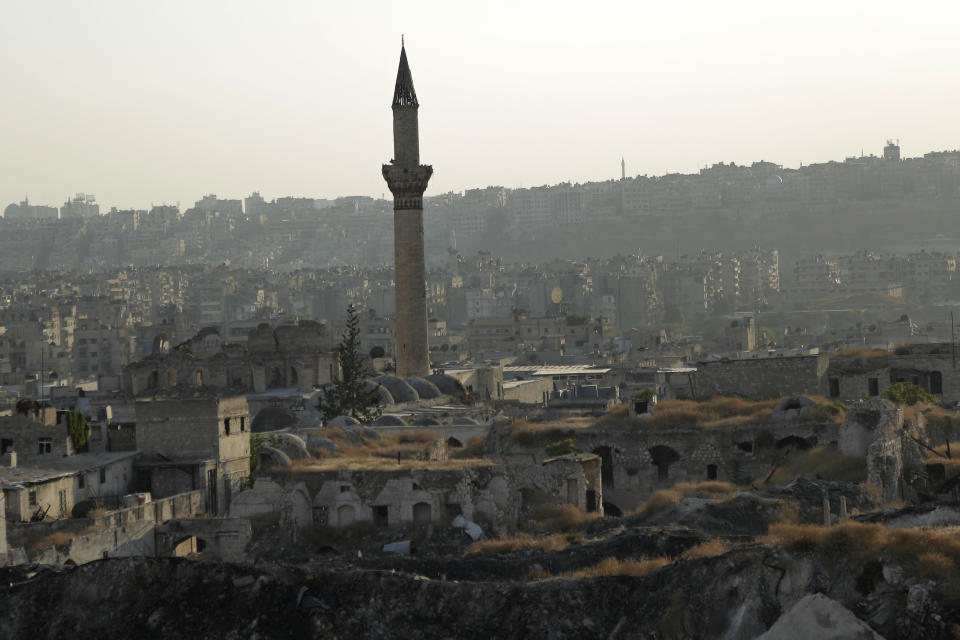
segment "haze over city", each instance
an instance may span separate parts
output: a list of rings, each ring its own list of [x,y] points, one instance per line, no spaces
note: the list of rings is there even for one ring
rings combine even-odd
[[[874,152],[886,138],[902,139],[904,156],[957,147],[960,127],[951,107],[960,101],[960,88],[950,81],[957,63],[952,32],[960,12],[954,3],[810,2],[800,7],[762,2],[649,4],[609,2],[492,2],[467,12],[456,3],[431,2],[347,4],[298,2],[242,3],[17,3],[6,8],[0,30],[3,87],[0,175],[0,202],[32,201],[56,206],[75,191],[95,193],[106,206],[146,208],[152,203],[191,203],[205,193],[239,198],[258,188],[267,198],[288,195],[323,197],[385,194],[378,163],[389,157],[391,58],[404,32],[423,104],[422,158],[438,167],[427,195],[497,184],[512,187],[619,177],[619,157],[626,157],[627,175],[691,172],[718,161],[745,163],[763,159],[791,166]]]
[[[960,632],[960,378],[956,321],[960,315],[960,157],[953,5],[925,3],[902,10],[874,3],[456,3],[177,2],[126,2],[20,4],[0,14],[0,120],[0,567],[0,638],[280,640],[290,638],[588,640],[958,640]]]

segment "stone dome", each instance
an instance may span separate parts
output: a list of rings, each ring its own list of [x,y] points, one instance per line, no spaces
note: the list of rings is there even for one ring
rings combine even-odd
[[[259,411],[253,419],[251,425],[252,432],[264,432],[281,430],[291,428],[297,424],[297,419],[293,412],[286,408],[274,406],[275,407],[267,407]]]
[[[427,416],[423,416],[412,423],[413,426],[439,426],[442,424],[434,418]]]
[[[479,424],[474,420],[468,417],[457,417],[450,423],[453,425],[473,425],[475,426]]]
[[[404,380],[395,376],[383,375],[372,379],[388,389],[393,398],[397,403],[412,402],[419,400],[419,396],[414,388]]]
[[[360,425],[361,423],[351,416],[341,415],[334,418],[328,422],[328,426],[339,427],[345,427],[357,425]]]
[[[406,423],[400,417],[393,415],[382,415],[371,423],[371,426],[406,426]]]
[[[426,377],[426,380],[436,386],[442,394],[457,397],[463,397],[465,393],[461,383],[455,378],[446,374],[433,374]]]
[[[434,399],[439,397],[441,393],[438,387],[431,382],[422,378],[412,377],[405,380],[417,393],[421,399]]]

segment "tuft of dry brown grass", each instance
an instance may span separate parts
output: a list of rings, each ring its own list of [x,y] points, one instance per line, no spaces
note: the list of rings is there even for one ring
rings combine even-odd
[[[573,505],[567,504],[541,504],[534,510],[533,517],[539,530],[567,532],[577,529],[584,524],[599,519],[598,512],[588,513],[583,511]]]
[[[570,430],[584,429],[593,425],[592,419],[585,417],[570,417],[561,420],[533,421],[518,419],[514,421],[508,437],[511,441],[524,446],[542,446],[548,443],[568,436]]]
[[[40,550],[52,547],[59,547],[69,544],[75,538],[77,534],[73,532],[59,531],[40,538],[31,544],[28,549],[28,556],[32,559]]]
[[[691,400],[670,400],[659,403],[650,417],[633,425],[645,429],[684,428],[711,428],[733,426],[769,419],[777,400],[753,401],[735,397],[717,396],[709,400],[700,402]]]
[[[615,557],[606,557],[595,565],[572,572],[564,575],[574,578],[591,578],[621,576],[639,577],[656,571],[673,563],[672,559],[665,557],[643,557],[636,559],[627,559],[621,560]]]
[[[846,456],[840,453],[837,445],[822,445],[806,451],[793,451],[788,457],[777,469],[769,481],[774,484],[784,484],[792,481],[800,474],[815,476],[827,480],[851,482],[861,482],[866,480],[866,459],[859,456]]]
[[[464,447],[450,450],[450,457],[457,459],[470,458],[479,458],[483,456],[485,443],[485,438],[482,436],[472,436],[466,443]]]
[[[475,554],[479,553],[492,554],[499,554],[508,553],[524,549],[528,549],[546,552],[560,551],[567,548],[569,544],[568,538],[562,534],[557,534],[545,536],[536,536],[526,533],[519,533],[515,535],[474,542],[466,550],[465,554]]]
[[[913,575],[944,580],[953,585],[960,579],[958,568],[960,561],[960,541],[955,534],[922,529],[886,528],[879,524],[847,521],[831,527],[820,525],[772,524],[764,541],[777,544],[787,551],[814,552],[831,561],[851,560],[862,561],[880,552],[889,553]]]
[[[725,554],[732,549],[731,545],[724,541],[719,539],[714,539],[702,543],[685,551],[682,555],[683,558],[690,559],[712,557]]]
[[[687,482],[679,483],[669,489],[655,491],[646,502],[628,515],[644,519],[656,513],[664,511],[678,504],[685,498],[689,497],[718,500],[727,500],[732,498],[738,491],[737,487],[731,483],[718,481],[707,481],[698,483],[691,483]]]
[[[98,507],[91,509],[87,512],[85,517],[95,519],[107,515],[111,511],[104,507]]]
[[[290,467],[272,469],[276,474],[285,472],[293,475],[305,473],[334,471],[344,469],[367,471],[400,471],[426,469],[433,470],[462,470],[471,468],[492,466],[492,460],[475,458],[463,459],[452,459],[441,461],[402,459],[398,462],[396,457],[370,457],[342,458],[306,459],[294,460]]]

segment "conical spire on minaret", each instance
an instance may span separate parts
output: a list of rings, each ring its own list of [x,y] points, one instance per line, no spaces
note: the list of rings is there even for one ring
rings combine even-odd
[[[395,90],[392,107],[419,107],[405,51],[405,47],[402,41],[401,54],[395,86]]]

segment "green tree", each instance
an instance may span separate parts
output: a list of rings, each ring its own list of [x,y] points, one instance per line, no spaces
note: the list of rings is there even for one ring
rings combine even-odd
[[[351,303],[347,310],[347,325],[338,346],[341,375],[339,379],[326,387],[318,409],[327,421],[341,415],[348,415],[363,423],[368,423],[380,415],[379,396],[376,389],[368,386],[366,378],[370,374],[366,362],[360,353],[360,337],[359,318],[355,308]]]
[[[86,452],[91,428],[83,413],[79,411],[69,411],[67,415],[68,423],[68,431],[76,452]]]
[[[918,404],[931,404],[937,402],[937,398],[927,392],[916,384],[904,382],[899,382],[891,385],[884,390],[882,397],[900,406],[912,406]]]

